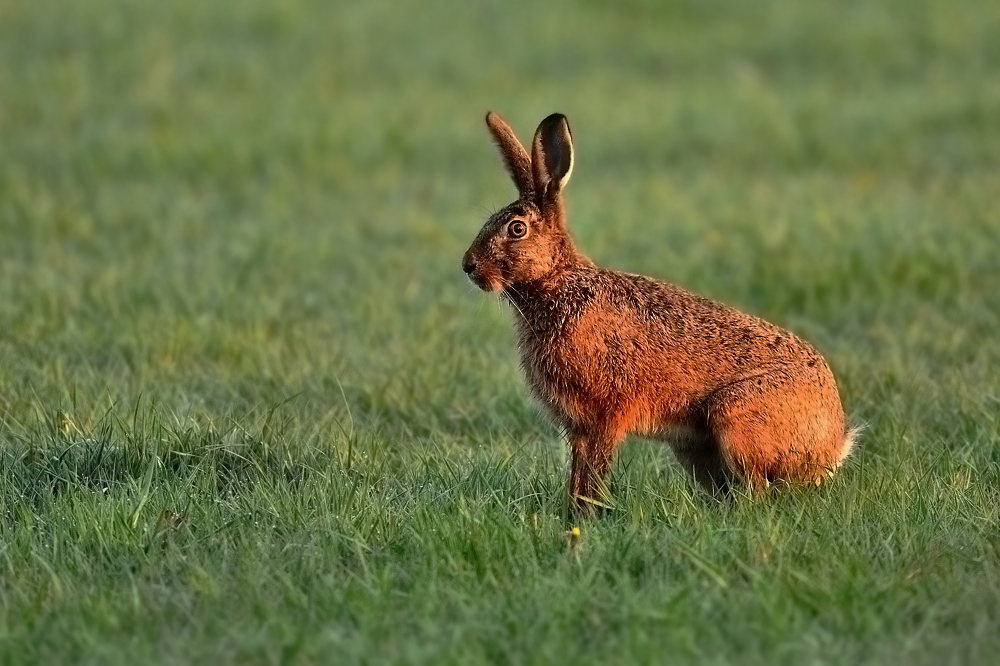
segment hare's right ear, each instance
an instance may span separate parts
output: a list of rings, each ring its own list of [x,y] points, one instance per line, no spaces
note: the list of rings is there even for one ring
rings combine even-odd
[[[533,193],[534,183],[530,157],[509,126],[499,115],[493,112],[488,112],[486,116],[486,124],[491,132],[504,160],[505,165],[521,196],[526,198]]]
[[[566,117],[558,113],[554,113],[544,119],[538,126],[532,145],[532,160],[533,176],[536,192],[543,202],[552,202],[558,200],[558,196],[564,186],[568,183],[573,167],[573,149],[571,132]]]

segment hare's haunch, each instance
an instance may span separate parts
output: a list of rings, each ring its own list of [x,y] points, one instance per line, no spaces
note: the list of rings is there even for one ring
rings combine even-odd
[[[533,392],[567,431],[572,453],[571,494],[584,510],[604,495],[603,480],[618,444],[630,433],[668,440],[678,460],[712,493],[724,493],[736,481],[759,489],[776,480],[814,484],[833,473],[851,451],[854,432],[847,429],[835,379],[825,360],[813,347],[788,331],[714,301],[648,278],[598,267],[578,251],[567,230],[562,194],[573,169],[573,143],[566,117],[556,113],[542,120],[532,141],[530,157],[507,124],[493,112],[485,118],[520,197],[490,217],[463,258],[463,270],[484,291],[498,291],[514,306],[522,365]]]

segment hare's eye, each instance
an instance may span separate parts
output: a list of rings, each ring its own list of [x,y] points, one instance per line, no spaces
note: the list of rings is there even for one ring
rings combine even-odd
[[[508,224],[508,234],[513,238],[521,238],[525,236],[527,232],[527,226],[523,221],[515,220]]]

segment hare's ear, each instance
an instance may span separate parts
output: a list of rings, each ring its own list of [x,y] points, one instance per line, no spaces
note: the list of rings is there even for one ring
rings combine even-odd
[[[532,145],[532,168],[536,192],[545,200],[555,199],[568,182],[573,168],[573,149],[571,132],[566,117],[557,113],[545,118],[537,128]]]
[[[486,116],[486,123],[501,153],[506,167],[520,194],[525,197],[533,193],[534,183],[532,175],[531,161],[527,152],[521,144],[508,124],[497,114],[489,111]]]

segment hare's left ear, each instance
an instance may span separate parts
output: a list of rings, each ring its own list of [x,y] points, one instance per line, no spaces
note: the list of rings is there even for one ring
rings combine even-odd
[[[532,145],[532,170],[536,193],[544,201],[551,201],[557,198],[563,187],[568,183],[573,167],[573,149],[571,132],[566,117],[557,113],[545,118],[537,128]]]
[[[488,112],[486,118],[487,125],[500,151],[508,171],[518,190],[519,194],[523,199],[532,197],[534,189],[534,183],[529,156],[507,123],[497,114],[493,112]]]

